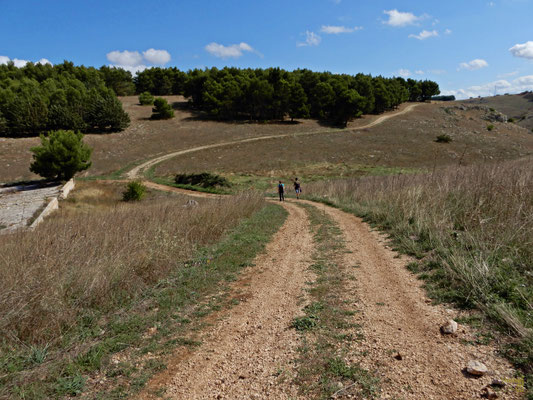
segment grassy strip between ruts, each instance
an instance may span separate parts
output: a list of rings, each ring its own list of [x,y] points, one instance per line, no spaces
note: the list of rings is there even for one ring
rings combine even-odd
[[[32,347],[23,354],[10,354],[8,358],[0,360],[2,370],[8,373],[0,377],[4,388],[0,392],[0,398],[41,399],[81,396],[88,399],[120,399],[129,398],[143,387],[153,374],[164,369],[166,359],[178,346],[194,346],[199,344],[193,337],[202,324],[202,317],[225,306],[232,306],[232,301],[227,298],[228,283],[234,280],[243,267],[250,266],[255,257],[264,247],[286,219],[287,211],[276,205],[268,204],[262,209],[241,223],[219,244],[203,250],[168,277],[147,290],[137,301],[116,315],[85,318],[80,321],[81,336],[87,343],[84,351],[56,362],[47,358],[47,347]],[[9,369],[19,362],[37,367],[43,367],[43,374],[38,380],[26,381],[18,374],[10,374]],[[66,348],[64,352],[69,353],[71,349]],[[13,385],[13,378],[19,383]],[[157,395],[165,394],[161,391]]]
[[[311,268],[318,278],[313,282],[309,282],[309,291],[310,302],[304,309],[304,315],[293,320],[292,327],[302,334],[302,341],[297,362],[298,372],[295,381],[300,387],[302,393],[309,398],[326,399],[335,394],[345,394],[354,395],[364,398],[372,398],[379,393],[379,381],[374,375],[357,364],[350,365],[346,360],[349,354],[349,344],[362,338],[357,325],[353,321],[353,316],[357,311],[350,308],[355,299],[346,299],[346,280],[354,278],[343,267],[340,259],[345,250],[341,230],[326,214],[321,212],[315,207],[307,205],[300,205],[307,210],[313,231],[316,247]]]

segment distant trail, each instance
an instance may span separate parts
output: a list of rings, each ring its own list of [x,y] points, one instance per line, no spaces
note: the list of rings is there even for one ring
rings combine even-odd
[[[219,143],[201,146],[179,151],[173,152],[154,158],[135,167],[126,173],[126,177],[130,179],[140,178],[145,170],[155,165],[172,158],[182,155],[209,149],[222,147],[240,144],[287,137],[293,137],[306,136],[318,134],[343,132],[342,133],[357,131],[370,128],[380,124],[389,119],[394,118],[407,113],[411,111],[422,103],[409,104],[405,109],[378,117],[377,119],[365,125],[348,129],[332,129],[295,133],[264,136]]]

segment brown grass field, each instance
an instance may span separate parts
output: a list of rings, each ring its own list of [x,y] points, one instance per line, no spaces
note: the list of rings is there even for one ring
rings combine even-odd
[[[447,113],[443,110],[449,104],[420,104],[413,112],[394,118],[367,130],[350,132],[350,128],[368,124],[379,116],[367,116],[351,122],[345,131],[338,133],[324,133],[303,137],[276,139],[201,152],[170,160],[157,167],[156,175],[174,174],[180,172],[209,170],[227,173],[249,173],[266,176],[290,175],[311,165],[316,175],[335,176],[361,175],[361,167],[430,168],[441,165],[468,164],[484,161],[497,161],[521,158],[533,152],[533,136],[515,124],[497,124],[493,132],[486,131],[487,122],[480,119],[480,113],[475,111]],[[92,158],[93,166],[84,175],[106,175],[143,160],[170,152],[208,144],[269,135],[315,131],[326,132],[332,129],[312,120],[303,120],[296,124],[284,123],[225,123],[203,120],[180,107],[176,107],[176,118],[165,121],[150,121],[151,107],[137,105],[137,96],[121,98],[133,122],[124,132],[102,135],[94,134],[86,135],[86,142],[94,149]],[[0,137],[0,183],[35,178],[28,170],[31,159],[29,149],[39,143],[39,138],[8,139]],[[447,133],[454,141],[448,144],[435,143],[435,137]],[[168,101],[182,104],[184,99],[178,96],[167,96]]]

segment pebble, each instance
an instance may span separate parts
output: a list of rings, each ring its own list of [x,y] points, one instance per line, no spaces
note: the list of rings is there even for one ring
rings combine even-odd
[[[456,333],[458,326],[457,322],[455,322],[455,321],[451,319],[447,321],[447,323],[440,327],[440,330],[442,334],[452,334]]]

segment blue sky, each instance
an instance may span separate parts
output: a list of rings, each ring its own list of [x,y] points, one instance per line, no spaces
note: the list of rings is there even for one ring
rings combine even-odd
[[[59,63],[66,59],[87,66],[116,65],[135,71],[154,65],[175,66],[183,70],[215,66],[305,68],[314,70],[353,74],[361,72],[387,76],[399,76],[437,80],[443,93],[464,97],[533,90],[533,0],[404,0],[400,1],[378,0],[204,0],[182,1],[94,0],[90,1],[66,0],[0,0],[0,64],[12,60],[19,66],[26,61]]]

